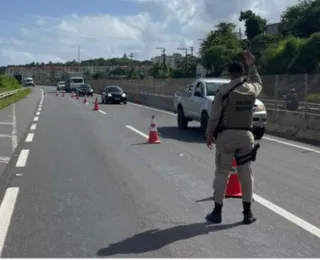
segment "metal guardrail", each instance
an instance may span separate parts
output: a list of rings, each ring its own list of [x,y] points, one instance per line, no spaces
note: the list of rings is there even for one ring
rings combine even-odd
[[[18,90],[9,91],[1,93],[0,94],[0,99],[1,99],[14,95],[22,89],[16,89]]]

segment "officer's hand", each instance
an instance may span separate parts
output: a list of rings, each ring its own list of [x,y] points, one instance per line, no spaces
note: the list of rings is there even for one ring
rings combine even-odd
[[[213,137],[207,137],[206,143],[208,148],[209,148],[211,151],[213,146],[211,145],[216,142],[215,141]]]
[[[246,64],[249,66],[253,64],[255,61],[255,57],[251,52],[247,50],[248,51],[244,51],[242,54]]]

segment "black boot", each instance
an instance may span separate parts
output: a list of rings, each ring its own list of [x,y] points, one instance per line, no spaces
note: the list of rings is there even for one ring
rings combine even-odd
[[[244,214],[243,223],[246,224],[250,224],[256,221],[256,219],[253,214],[251,210],[251,203],[249,202],[243,202],[243,216]]]
[[[222,222],[222,217],[221,213],[222,209],[222,204],[215,203],[215,206],[212,212],[206,216],[206,220],[214,223],[218,224]]]

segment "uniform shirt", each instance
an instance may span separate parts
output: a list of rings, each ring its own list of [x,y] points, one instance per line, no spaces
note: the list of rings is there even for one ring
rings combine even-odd
[[[224,106],[222,98],[229,90],[245,78],[241,77],[236,79],[232,79],[228,84],[221,86],[215,96],[210,117],[208,123],[206,134],[207,137],[211,138],[213,137],[213,133],[217,126],[219,122],[222,110]],[[249,73],[247,81],[237,88],[237,91],[242,92],[251,92],[257,97],[260,93],[262,89],[262,81],[260,76],[255,66],[254,65],[249,67]]]

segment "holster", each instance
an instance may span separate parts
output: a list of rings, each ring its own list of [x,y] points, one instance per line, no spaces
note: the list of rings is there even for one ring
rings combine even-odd
[[[238,166],[240,165],[244,165],[244,164],[249,162],[251,161],[255,161],[257,156],[257,152],[260,147],[260,144],[258,143],[256,143],[250,152],[249,152],[245,154],[239,155],[236,153],[235,155],[235,159]]]

